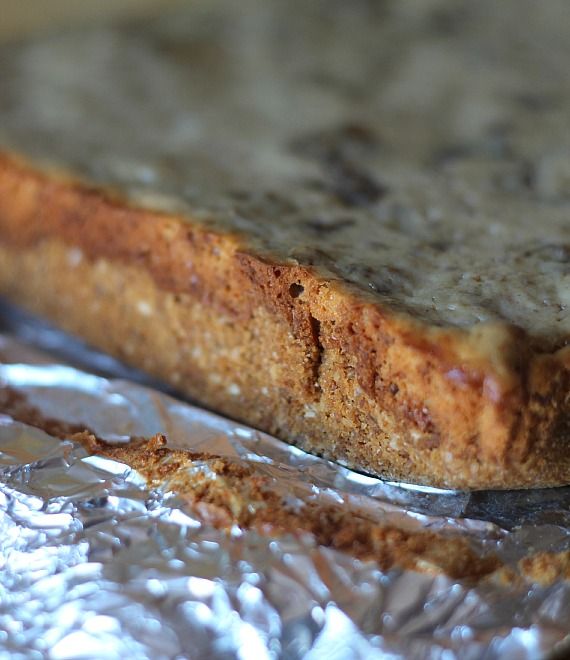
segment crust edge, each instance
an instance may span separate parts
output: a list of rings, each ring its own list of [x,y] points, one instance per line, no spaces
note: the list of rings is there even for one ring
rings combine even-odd
[[[232,234],[220,234],[183,215],[142,208],[62,174],[40,170],[14,155],[0,155],[0,242],[5,266],[0,273],[0,289],[6,296],[84,336],[90,342],[117,353],[119,344],[130,337],[117,337],[110,348],[57,303],[66,292],[73,296],[73,276],[60,276],[70,268],[65,250],[78,249],[86,256],[84,279],[96,289],[98,262],[123,273],[119,278],[142,279],[146,289],[155,287],[155,295],[180,296],[186,305],[226,320],[242,333],[262,315],[269,334],[289,344],[299,363],[299,383],[274,383],[314,408],[328,432],[314,441],[316,422],[302,424],[294,419],[276,434],[375,474],[447,487],[474,488],[504,488],[559,485],[570,483],[568,420],[570,416],[570,346],[551,354],[534,354],[523,332],[503,324],[475,326],[469,330],[433,327],[379,305],[337,281],[328,280],[313,269],[256,255],[242,238]],[[374,449],[392,442],[408,455],[398,466],[387,452],[372,462],[357,454],[326,449],[338,444],[329,415],[351,404],[347,373],[362,391],[384,442],[364,432],[361,437]],[[202,393],[186,381],[172,384],[203,402],[273,433],[277,430],[256,417],[247,401],[236,415],[235,402]],[[118,355],[138,364],[150,346],[138,346],[130,357]],[[38,285],[40,274],[47,277],[40,301]],[[170,382],[169,374],[158,366],[153,371]],[[248,369],[238,361],[230,369]],[[298,413],[296,404],[291,407],[290,417]],[[216,360],[216,346],[209,353]],[[333,396],[332,387],[343,390]],[[433,464],[432,474],[424,467]]]

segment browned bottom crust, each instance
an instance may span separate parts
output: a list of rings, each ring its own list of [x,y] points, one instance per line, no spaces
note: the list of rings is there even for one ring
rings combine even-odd
[[[570,346],[552,355],[533,354],[523,334],[505,326],[481,326],[468,330],[432,328],[379,307],[338,282],[324,280],[309,268],[265,260],[250,253],[235,236],[219,235],[180,217],[137,209],[70,180],[41,174],[13,159],[0,159],[0,291],[13,301],[42,314],[96,346],[173,384],[178,390],[218,410],[311,451],[388,478],[454,488],[510,488],[570,484]]]

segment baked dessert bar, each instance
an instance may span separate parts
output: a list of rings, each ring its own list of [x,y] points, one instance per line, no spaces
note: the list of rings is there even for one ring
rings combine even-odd
[[[218,1],[199,3],[158,20],[60,33],[0,49],[0,289],[6,297],[46,316],[95,345],[162,378],[207,405],[317,453],[387,478],[457,488],[505,488],[560,485],[570,483],[570,270],[570,194],[567,135],[570,29],[563,2],[384,2]]]

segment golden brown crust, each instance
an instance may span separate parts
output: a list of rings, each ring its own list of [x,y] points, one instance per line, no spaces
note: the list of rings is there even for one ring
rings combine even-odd
[[[88,341],[174,384],[179,390],[215,408],[304,447],[366,471],[397,479],[461,488],[507,488],[570,483],[570,456],[567,424],[570,413],[570,347],[549,355],[534,355],[523,333],[505,325],[479,326],[469,330],[433,327],[381,307],[341,282],[322,279],[312,268],[257,257],[236,235],[215,233],[189,218],[137,208],[65,176],[40,171],[9,155],[0,159],[0,290],[9,298],[47,316]]]

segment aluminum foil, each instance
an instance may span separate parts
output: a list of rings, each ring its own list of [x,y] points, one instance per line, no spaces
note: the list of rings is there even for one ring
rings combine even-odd
[[[398,570],[383,572],[376,565],[318,545],[309,536],[270,538],[236,528],[229,535],[204,523],[174,493],[148,489],[143,478],[124,464],[88,454],[79,446],[56,438],[0,415],[0,658],[328,658],[536,658],[562,652],[570,638],[570,581],[550,585],[482,583],[471,587],[448,578]],[[378,519],[409,528],[455,529],[495,552],[510,566],[532,551],[570,549],[570,488],[502,493],[463,493],[384,482],[310,455],[259,432],[132,381],[111,379],[77,369],[29,346],[40,343],[100,372],[125,374],[118,365],[36,324],[18,324],[19,340],[7,335],[0,336],[0,382],[18,390],[48,416],[86,424],[104,439],[115,440],[134,435],[166,434],[170,445],[239,458],[273,480],[281,490],[303,497],[356,504]]]

